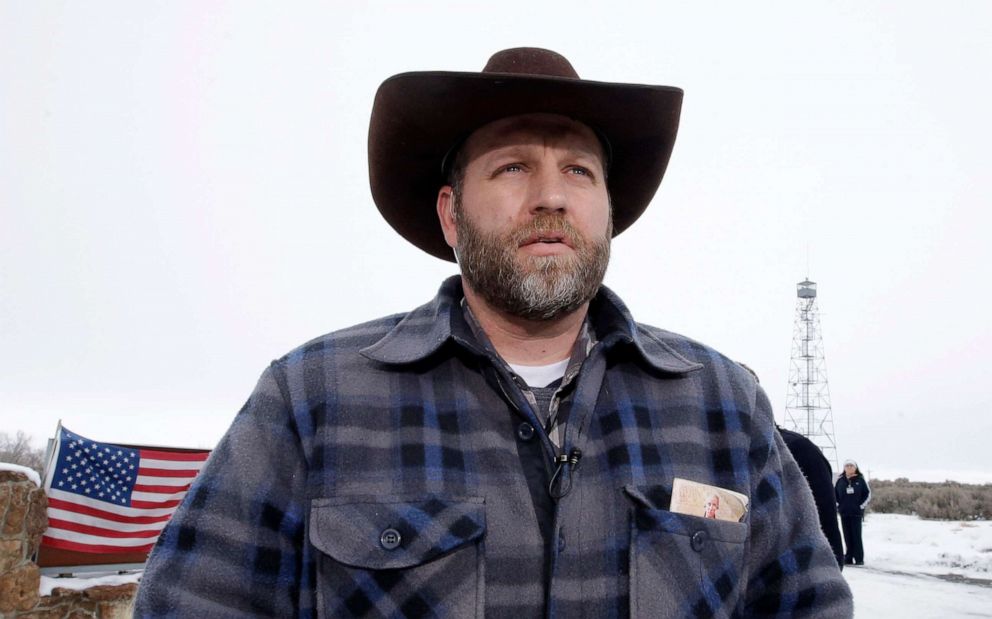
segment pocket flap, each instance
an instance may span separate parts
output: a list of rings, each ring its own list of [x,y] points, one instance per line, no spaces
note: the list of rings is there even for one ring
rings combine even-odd
[[[658,506],[668,504],[662,502],[662,498],[671,494],[667,489],[657,486],[639,486],[629,485],[624,487],[625,492],[634,504],[634,523],[640,531],[656,531],[690,537],[702,529],[712,538],[722,542],[743,543],[747,538],[749,524],[743,523],[703,518],[699,516],[675,513]]]
[[[485,518],[484,499],[480,497],[457,498],[433,497],[378,497],[359,496],[315,499],[311,501],[309,540],[314,546],[340,563],[366,569],[396,569],[422,564],[480,538],[485,532]]]

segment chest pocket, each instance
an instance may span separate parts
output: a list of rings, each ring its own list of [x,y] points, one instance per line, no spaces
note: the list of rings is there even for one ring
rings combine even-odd
[[[484,612],[484,564],[483,541],[486,528],[483,498],[407,497],[359,497],[315,498],[310,504],[309,541],[317,550],[317,601],[320,617],[482,617]]]
[[[630,554],[630,613],[632,617],[735,617],[742,587],[744,550],[748,524],[675,513],[657,507],[649,497],[659,494],[652,489],[629,486],[624,489],[632,503]]]

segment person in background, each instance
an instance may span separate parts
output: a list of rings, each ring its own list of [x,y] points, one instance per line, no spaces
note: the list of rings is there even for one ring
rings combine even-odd
[[[796,432],[778,427],[779,432],[791,454],[805,477],[812,492],[822,530],[830,545],[842,570],[844,562],[844,550],[838,520],[837,506],[833,494],[833,473],[830,463],[819,448],[806,437]]]
[[[796,432],[775,425],[785,444],[805,478],[813,496],[822,532],[829,543],[840,568],[843,569],[844,559],[844,550],[837,518],[837,507],[833,494],[833,473],[831,465],[822,452],[810,439]],[[760,383],[758,376],[754,370],[742,362],[737,362],[745,369]]]
[[[844,462],[844,471],[838,479],[835,485],[836,500],[840,516],[846,550],[844,557],[845,564],[852,565],[864,565],[864,552],[862,540],[862,524],[865,510],[871,498],[871,491],[867,481],[860,471],[856,462],[849,459]]]

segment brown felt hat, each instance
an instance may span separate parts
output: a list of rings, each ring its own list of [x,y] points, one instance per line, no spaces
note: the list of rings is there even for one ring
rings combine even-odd
[[[514,48],[495,53],[481,72],[409,72],[390,77],[379,87],[374,101],[369,132],[369,165],[372,196],[384,219],[404,238],[433,256],[454,262],[454,254],[445,241],[436,213],[437,192],[447,181],[442,167],[448,154],[475,129],[504,117],[532,113],[552,113],[569,117],[588,125],[605,141],[610,157],[608,183],[614,210],[614,236],[625,230],[644,212],[659,186],[670,158],[678,128],[683,90],[672,87],[600,82],[580,79],[567,59],[552,51],[535,48]]]

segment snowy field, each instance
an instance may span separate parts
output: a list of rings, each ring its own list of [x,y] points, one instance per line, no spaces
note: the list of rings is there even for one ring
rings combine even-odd
[[[847,567],[844,574],[854,593],[855,615],[858,619],[887,618],[936,618],[992,617],[992,522],[923,521],[913,516],[882,514],[870,514],[864,524],[865,567]]]

